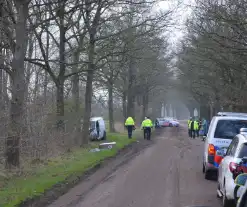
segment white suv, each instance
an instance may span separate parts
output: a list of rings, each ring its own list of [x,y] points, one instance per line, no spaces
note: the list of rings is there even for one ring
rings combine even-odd
[[[234,174],[233,174],[235,169],[242,159],[242,158],[247,156],[247,132],[246,134],[247,129],[241,129],[241,130],[240,134],[236,135],[233,139],[226,153],[226,154],[219,167],[218,174],[218,195],[223,198],[223,207],[232,206],[234,206],[234,202],[236,197],[235,189],[236,185],[234,181],[235,179]]]
[[[231,142],[234,137],[240,132],[240,128],[247,128],[247,114],[240,113],[224,112],[219,112],[218,116],[214,116],[210,124],[207,136],[205,140],[205,145],[203,157],[203,170],[206,179],[211,179],[212,172],[217,174],[218,169],[219,165]]]

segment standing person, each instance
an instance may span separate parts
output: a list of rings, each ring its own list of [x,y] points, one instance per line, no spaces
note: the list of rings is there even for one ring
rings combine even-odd
[[[195,139],[197,127],[197,124],[195,119],[194,118],[191,122],[189,128],[190,126],[191,136],[190,137],[194,139]]]
[[[125,127],[127,128],[128,134],[128,138],[131,139],[132,137],[132,133],[135,128],[135,123],[132,117],[128,117],[125,122]]]
[[[150,140],[151,138],[151,129],[153,126],[153,124],[150,118],[149,117],[145,117],[144,121],[142,123],[142,128],[144,131],[144,139],[146,139],[146,134],[147,136],[147,140]]]
[[[204,132],[204,136],[207,136],[208,126],[207,121],[204,117],[202,123],[202,124]]]
[[[200,124],[200,120],[195,120],[196,126],[195,133],[196,131],[196,136],[199,137]]]
[[[188,133],[189,137],[192,137],[190,127],[190,125],[192,121],[192,117],[190,117],[190,119],[188,121]]]
[[[155,121],[155,128],[159,128],[159,122],[157,118]]]

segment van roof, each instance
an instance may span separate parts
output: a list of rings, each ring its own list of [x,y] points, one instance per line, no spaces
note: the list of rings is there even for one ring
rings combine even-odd
[[[225,116],[215,116],[215,119],[218,120],[247,120],[247,116],[243,116],[239,115],[240,116],[234,115],[229,115]]]
[[[95,121],[104,119],[101,117],[92,117],[91,116],[90,121]]]

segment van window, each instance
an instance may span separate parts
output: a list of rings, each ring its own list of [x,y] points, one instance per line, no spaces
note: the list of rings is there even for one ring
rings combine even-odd
[[[239,134],[241,128],[247,128],[247,120],[219,120],[217,124],[214,136],[215,138],[226,139],[232,139],[238,134]]]
[[[239,152],[238,158],[240,158],[247,157],[247,143],[244,144],[243,143]]]

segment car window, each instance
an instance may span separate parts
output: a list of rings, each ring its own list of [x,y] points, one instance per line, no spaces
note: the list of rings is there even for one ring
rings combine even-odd
[[[238,134],[239,134],[241,128],[247,128],[247,120],[219,120],[216,127],[214,136],[215,138],[224,139],[231,139]]]
[[[237,147],[239,142],[238,138],[233,138],[237,140],[234,141],[234,144],[231,150],[231,151],[230,155],[233,156],[235,155]]]
[[[241,145],[239,153],[237,157],[240,158],[247,157],[247,143],[245,143]]]
[[[233,139],[227,150],[226,155],[229,156],[231,155],[232,148],[233,148],[235,143],[235,139]]]

